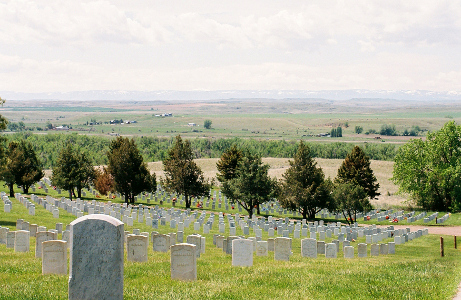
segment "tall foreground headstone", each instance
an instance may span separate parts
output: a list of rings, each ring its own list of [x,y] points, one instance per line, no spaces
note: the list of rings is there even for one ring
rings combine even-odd
[[[70,264],[69,287],[69,300],[80,299],[123,299],[124,228],[124,224],[115,218],[106,215],[98,214],[86,215],[75,220],[70,225]]]

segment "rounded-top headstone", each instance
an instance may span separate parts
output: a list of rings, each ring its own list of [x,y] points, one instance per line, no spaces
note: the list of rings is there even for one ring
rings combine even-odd
[[[82,216],[70,223],[70,264],[69,287],[69,300],[78,299],[123,299],[124,228],[124,224],[117,219],[107,215],[95,214]]]

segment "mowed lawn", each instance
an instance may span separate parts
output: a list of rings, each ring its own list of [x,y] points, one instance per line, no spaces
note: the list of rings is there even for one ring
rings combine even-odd
[[[253,267],[232,267],[232,258],[213,245],[213,234],[218,233],[217,220],[210,234],[201,234],[206,237],[206,251],[197,261],[198,281],[189,282],[170,280],[170,253],[153,252],[149,246],[148,263],[132,263],[125,260],[124,269],[124,299],[339,299],[451,299],[455,293],[461,278],[461,251],[454,248],[453,236],[445,236],[445,257],[440,257],[439,236],[429,235],[410,241],[404,245],[396,245],[396,254],[375,257],[357,258],[357,243],[366,241],[364,237],[352,243],[355,249],[355,259],[344,259],[341,249],[337,259],[326,259],[322,254],[316,259],[302,258],[300,252],[301,239],[293,239],[293,254],[289,262],[275,261],[271,251],[267,257],[254,256]],[[67,299],[67,289],[68,276],[41,275],[41,259],[34,257],[35,237],[30,237],[30,253],[16,253],[4,245],[0,245],[0,299]],[[53,218],[51,213],[36,204],[36,216],[30,216],[24,206],[15,199],[11,199],[13,203],[12,213],[3,213],[3,202],[0,200],[0,225],[15,230],[16,219],[21,218],[31,223],[45,226],[50,229],[55,228],[55,223],[69,224],[75,217],[61,210],[59,219]],[[135,221],[133,228],[125,225],[125,230],[131,231],[136,228],[150,233],[153,229]],[[176,232],[168,226],[160,226],[157,231],[163,233]],[[191,228],[185,230],[185,236],[195,232]],[[238,227],[236,235],[243,235],[242,231]],[[268,239],[267,233],[263,232],[263,240]],[[383,242],[393,241],[388,239]]]

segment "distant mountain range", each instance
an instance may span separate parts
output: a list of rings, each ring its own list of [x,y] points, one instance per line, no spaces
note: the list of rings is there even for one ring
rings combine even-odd
[[[461,91],[438,92],[421,90],[400,90],[396,91],[392,90],[332,90],[318,91],[296,90],[229,90],[207,91],[127,91],[105,90],[93,90],[91,91],[57,92],[47,93],[29,93],[0,91],[0,97],[7,100],[53,100],[76,101],[80,100],[87,101],[95,100],[140,101],[179,100],[184,101],[188,100],[205,101],[209,100],[256,99],[321,99],[338,100],[361,99],[384,99],[405,100],[428,101],[454,101],[461,100]]]

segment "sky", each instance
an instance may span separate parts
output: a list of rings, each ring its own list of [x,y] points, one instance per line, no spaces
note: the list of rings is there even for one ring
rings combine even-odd
[[[461,1],[440,1],[428,0],[406,1],[303,1],[257,0],[207,1],[145,0],[84,1],[56,0],[36,1],[0,0],[0,91],[25,92],[60,92],[98,90],[154,91],[161,90],[195,91],[230,90],[345,90],[349,89],[398,90],[461,91]]]

